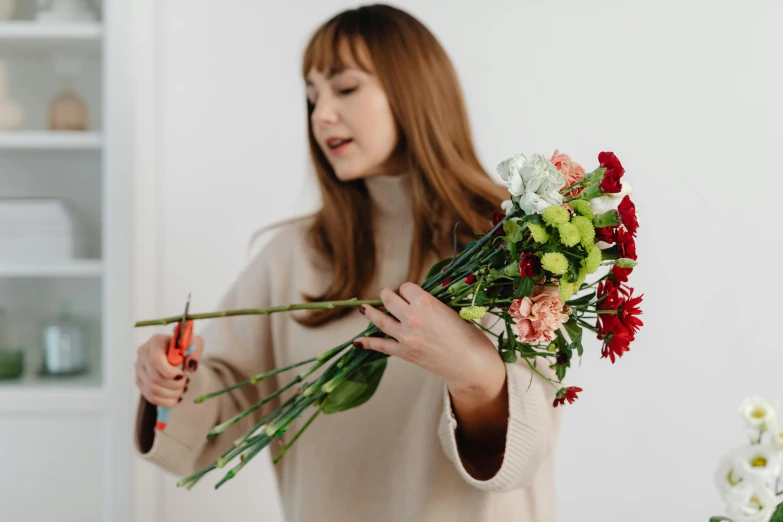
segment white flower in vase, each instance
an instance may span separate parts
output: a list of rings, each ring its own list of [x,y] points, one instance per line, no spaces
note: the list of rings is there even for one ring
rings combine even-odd
[[[770,429],[776,424],[776,418],[775,409],[773,405],[767,401],[757,396],[752,396],[746,398],[740,406],[738,411],[749,427],[763,431]]]
[[[750,481],[747,476],[747,467],[743,465],[743,459],[742,451],[746,448],[737,448],[724,456],[721,460],[715,475],[715,480],[716,486],[721,497],[727,504],[733,504],[743,502],[752,486]]]
[[[727,510],[729,517],[735,522],[769,522],[776,508],[777,503],[774,492],[770,488],[758,486],[748,489],[745,498],[736,503],[728,503]]]
[[[749,447],[742,448],[739,454],[744,477],[753,483],[767,486],[774,487],[781,474],[782,460],[783,455],[769,444],[756,444]]]

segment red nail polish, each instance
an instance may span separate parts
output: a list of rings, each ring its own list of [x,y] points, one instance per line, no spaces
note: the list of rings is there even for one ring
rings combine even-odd
[[[362,348],[363,346],[361,342],[359,341],[354,341],[353,344],[355,347]]]
[[[183,375],[177,375],[174,380],[177,381],[181,380],[183,377]]]
[[[183,398],[184,397],[180,397],[178,400],[178,403],[182,402]]]
[[[359,310],[362,315],[365,315],[366,311],[366,309],[365,305],[361,305],[363,306],[360,306]]]
[[[195,372],[198,366],[198,362],[196,360],[192,359],[188,362],[188,366],[191,371]]]

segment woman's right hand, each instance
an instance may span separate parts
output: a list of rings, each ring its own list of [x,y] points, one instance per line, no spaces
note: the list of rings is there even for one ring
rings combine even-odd
[[[175,406],[180,402],[189,382],[187,372],[191,374],[197,370],[203,351],[203,339],[197,335],[193,335],[192,341],[196,346],[195,350],[185,359],[184,365],[185,373],[181,368],[170,365],[166,356],[166,351],[171,339],[171,335],[155,335],[137,349],[137,357],[135,365],[135,379],[136,385],[145,399],[151,404],[170,408]]]

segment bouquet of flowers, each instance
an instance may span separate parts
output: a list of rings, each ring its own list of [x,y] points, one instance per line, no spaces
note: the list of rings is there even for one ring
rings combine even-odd
[[[506,183],[511,196],[492,217],[492,227],[451,257],[432,265],[421,288],[459,312],[460,316],[497,338],[497,348],[503,360],[510,363],[519,360],[557,389],[553,407],[574,402],[582,388],[562,384],[573,357],[583,355],[583,331],[593,332],[602,343],[602,356],[614,362],[627,351],[641,325],[640,299],[626,283],[637,263],[635,240],[638,224],[629,184],[621,181],[625,169],[612,151],[598,154],[599,167],[588,173],[567,155],[556,151],[550,160],[540,155],[512,157],[498,164],[498,172]],[[364,331],[312,359],[254,376],[231,387],[196,398],[197,403],[294,368],[309,365],[290,382],[254,406],[212,429],[206,437],[213,438],[295,385],[295,393],[259,421],[209,467],[179,481],[177,486],[190,488],[206,474],[239,458],[239,462],[216,484],[216,488],[233,478],[253,457],[288,430],[294,420],[310,409],[315,411],[297,434],[282,448],[273,462],[277,463],[320,413],[332,414],[362,405],[372,397],[383,375],[388,355],[354,346],[353,340],[368,336],[388,337],[372,322]],[[253,313],[261,314],[335,306],[355,307],[366,303],[383,308],[380,301],[351,300],[296,304],[251,310],[238,310],[187,316],[190,320]],[[499,336],[479,323],[489,313],[505,324]],[[135,326],[167,324],[183,318],[179,316],[140,322]],[[558,380],[553,380],[538,369],[546,363]],[[307,380],[323,366],[328,365],[319,377]]]
[[[719,516],[710,518],[710,522],[783,522],[783,499],[778,503],[777,497],[782,497],[781,480],[783,476],[783,427],[778,427],[776,412],[772,405],[760,397],[747,397],[738,409],[749,431],[750,439],[749,444],[735,448],[726,454],[721,461],[715,475],[716,486],[726,506],[730,518]]]

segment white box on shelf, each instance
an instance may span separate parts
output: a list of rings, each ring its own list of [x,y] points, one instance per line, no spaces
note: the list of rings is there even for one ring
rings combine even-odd
[[[74,214],[62,200],[51,198],[2,198],[0,202],[0,264],[17,263],[29,263],[44,264],[70,261],[84,256],[84,234]]]

